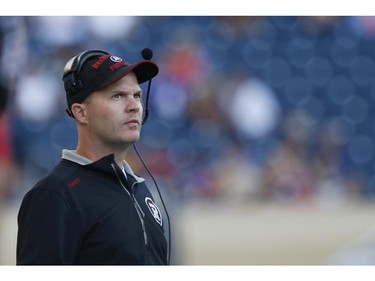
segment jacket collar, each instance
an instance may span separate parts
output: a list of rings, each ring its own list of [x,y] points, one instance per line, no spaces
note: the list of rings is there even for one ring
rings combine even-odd
[[[63,149],[62,154],[62,159],[64,159],[78,164],[84,166],[86,166],[93,169],[103,171],[113,171],[111,167],[111,165],[115,163],[113,154],[108,155],[94,162],[93,161],[78,154],[77,154],[75,150],[71,150]],[[124,160],[123,165],[125,172],[135,178],[135,180],[139,183],[145,181],[145,179],[134,174],[133,170],[131,168],[128,163]]]

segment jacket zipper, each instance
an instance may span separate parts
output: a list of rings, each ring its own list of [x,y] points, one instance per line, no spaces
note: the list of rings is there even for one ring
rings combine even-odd
[[[124,185],[121,180],[114,165],[115,164],[111,164],[112,167],[120,184],[125,191],[130,197],[136,210],[141,223],[144,237],[145,245],[149,244],[148,243],[148,239],[145,227],[145,224],[144,219],[145,215],[139,204],[136,199],[133,193],[133,189],[136,183],[136,182],[133,183],[131,187],[131,189],[132,193],[129,192]]]

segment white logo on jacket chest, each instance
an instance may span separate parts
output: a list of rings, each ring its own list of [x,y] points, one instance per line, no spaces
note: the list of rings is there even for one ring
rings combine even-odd
[[[154,218],[162,227],[162,217],[161,213],[159,209],[152,199],[148,197],[146,197],[145,200],[145,202]]]

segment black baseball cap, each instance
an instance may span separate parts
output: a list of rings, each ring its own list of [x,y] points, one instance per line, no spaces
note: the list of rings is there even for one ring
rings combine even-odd
[[[143,60],[133,64],[131,64],[119,57],[100,50],[87,50],[70,59],[66,64],[64,68],[63,78],[67,101],[68,109],[68,114],[71,115],[70,109],[73,103],[80,103],[84,101],[86,97],[95,91],[105,87],[119,80],[130,72],[134,72],[137,78],[139,85],[151,79],[157,75],[159,70],[157,65],[152,60]]]

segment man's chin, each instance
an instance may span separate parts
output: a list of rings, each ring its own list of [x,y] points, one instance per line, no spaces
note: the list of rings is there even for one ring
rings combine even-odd
[[[124,141],[126,143],[132,144],[137,142],[138,140],[139,142],[140,137],[139,133],[138,135],[135,135],[131,137],[127,137]]]

